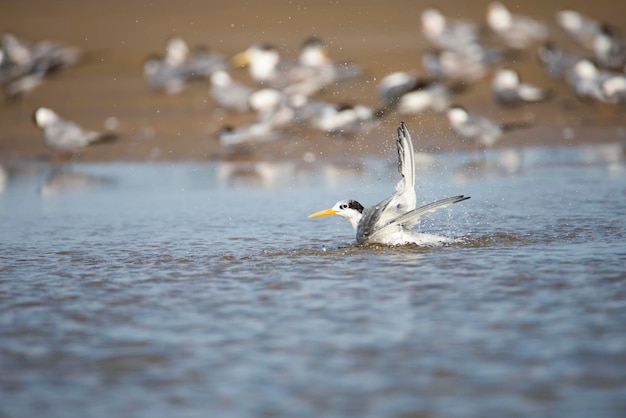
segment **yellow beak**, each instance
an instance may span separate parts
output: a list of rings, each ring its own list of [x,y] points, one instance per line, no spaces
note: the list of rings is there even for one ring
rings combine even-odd
[[[317,217],[331,215],[338,214],[336,213],[338,212],[331,208],[329,208],[312,214],[308,216],[308,218],[312,218]]]
[[[249,64],[249,58],[246,50],[237,54],[230,59],[232,65],[236,67],[244,66]]]

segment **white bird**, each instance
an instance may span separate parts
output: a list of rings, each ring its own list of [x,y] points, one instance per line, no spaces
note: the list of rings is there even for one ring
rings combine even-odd
[[[548,36],[548,29],[546,24],[527,16],[512,14],[506,6],[498,2],[493,2],[489,4],[487,11],[487,22],[491,29],[505,42],[508,47],[516,49],[523,49],[531,45],[535,42],[542,42],[546,40]]]
[[[429,42],[438,49],[462,52],[469,46],[478,43],[479,39],[479,33],[477,25],[473,22],[466,20],[456,19],[452,19],[445,16],[438,10],[433,8],[428,8],[421,13],[422,32]]]
[[[335,64],[330,60],[323,44],[316,37],[304,43],[298,59],[290,59],[282,58],[276,46],[264,43],[255,44],[234,56],[231,60],[234,66],[248,66],[249,74],[254,80],[262,85],[284,90],[288,94],[300,94],[309,96],[334,83],[354,78],[361,74],[361,70],[359,66],[348,64]]]
[[[251,77],[257,82],[263,85],[282,89],[294,84],[302,81],[313,72],[310,68],[301,64],[298,60],[282,58],[278,50],[275,46],[265,43],[258,43],[249,47],[244,51],[237,54],[230,59],[234,67],[247,66]]]
[[[248,86],[233,79],[230,74],[222,70],[218,70],[211,75],[210,80],[211,84],[209,91],[217,105],[228,110],[232,110],[240,112],[246,112],[250,110],[250,106],[249,99],[255,90]]]
[[[192,78],[209,78],[214,72],[228,69],[228,60],[225,55],[219,52],[211,50],[205,46],[197,46],[192,52],[188,59],[187,66]]]
[[[584,100],[592,99],[604,103],[618,103],[622,104],[625,102],[626,76],[624,73],[599,70],[590,60],[582,59],[567,73],[567,81],[569,86],[579,99]]]
[[[298,60],[305,69],[309,73],[305,80],[291,87],[289,93],[292,94],[296,93],[309,95],[331,85],[353,79],[359,77],[363,71],[359,65],[346,62],[337,63],[332,60],[325,44],[320,38],[313,36],[303,42]]]
[[[570,88],[579,99],[584,100],[593,99],[601,102],[606,101],[601,87],[603,82],[616,73],[601,71],[589,60],[585,59],[581,59],[570,69],[566,75],[566,80]]]
[[[526,128],[531,125],[527,122],[513,122],[504,124],[500,124],[480,116],[470,114],[467,110],[460,106],[453,106],[447,111],[447,116],[451,127],[463,140],[470,141],[471,145],[477,146],[490,147],[494,145],[499,140],[503,133],[517,129]]]
[[[168,94],[179,94],[185,89],[189,74],[187,68],[180,66],[173,66],[159,56],[151,55],[145,60],[143,69],[145,78],[150,87],[155,90],[162,91]]]
[[[550,77],[559,79],[563,77],[578,61],[582,59],[582,56],[564,50],[549,42],[538,48],[538,57]]]
[[[57,114],[49,108],[42,107],[37,109],[34,115],[36,125],[43,130],[45,142],[52,149],[64,152],[74,152],[96,142],[115,138],[116,134],[108,132],[102,133],[83,129],[73,122],[64,120]]]
[[[185,89],[187,82],[202,80],[210,77],[213,73],[227,68],[227,61],[225,56],[217,52],[211,51],[205,47],[199,47],[191,54],[186,42],[181,37],[172,37],[167,42],[164,56],[151,55],[144,61],[144,76],[149,85],[156,90],[162,90],[169,94],[179,94]]]
[[[626,75],[617,73],[613,75],[608,77],[601,82],[601,88],[606,102],[611,103],[626,104]]]
[[[286,95],[277,89],[269,88],[254,89],[233,79],[227,71],[217,70],[210,77],[211,84],[209,91],[216,104],[222,108],[231,111],[244,112],[255,111],[261,120],[274,114],[286,99]]]
[[[145,79],[152,88],[156,90],[162,90],[169,94],[179,94],[184,90],[191,75],[188,65],[189,59],[189,49],[185,41],[179,37],[171,37],[167,42],[165,53],[163,57],[152,54],[145,60],[143,69]]]
[[[497,102],[506,106],[512,106],[527,103],[539,102],[547,98],[547,93],[543,89],[521,82],[518,72],[512,69],[499,69],[494,76],[492,82],[492,94]]]
[[[399,72],[395,72],[383,78],[378,86],[378,91],[379,97],[385,101],[390,108],[396,109],[399,114],[411,114],[420,113],[428,109],[431,109],[437,112],[441,112],[449,106],[451,92],[449,88],[443,84],[434,80],[418,79],[413,73]]]
[[[428,109],[431,109],[436,112],[442,112],[449,106],[451,93],[449,88],[441,83],[437,82],[427,82],[421,85],[417,85],[412,90],[400,96],[397,107],[398,114],[411,114],[420,113]]]
[[[618,37],[608,25],[602,25],[599,32],[595,38],[593,44],[593,51],[600,66],[608,69],[617,70],[622,70],[626,64],[626,40]]]
[[[454,85],[465,85],[474,83],[484,77],[490,69],[489,67],[500,59],[498,55],[495,51],[486,49],[477,44],[473,44],[461,52],[446,50],[438,52],[431,52],[427,53],[422,56],[422,63],[427,72],[432,76],[449,84]]]
[[[236,127],[228,125],[221,128],[216,134],[222,146],[227,147],[237,147],[271,141],[281,138],[281,133],[275,129],[275,127],[270,120],[261,120]]]
[[[378,96],[385,101],[390,102],[397,100],[402,95],[414,88],[418,81],[418,77],[413,73],[398,71],[385,76],[379,83],[377,87]]]
[[[320,109],[320,113],[315,117],[311,118],[307,123],[312,127],[326,133],[333,135],[350,135],[361,129],[371,126],[379,121],[381,115],[371,108],[367,106],[359,104],[339,103],[341,104],[329,103]]]
[[[416,209],[415,176],[415,168],[414,151],[411,137],[406,125],[403,121],[398,130],[397,146],[399,161],[399,168],[402,178],[397,184],[393,195],[368,209],[355,200],[342,200],[338,202],[331,208],[311,214],[308,218],[330,215],[338,215],[347,220],[356,231],[356,242],[361,243],[376,243],[388,245],[416,244],[421,245],[434,245],[449,242],[449,238],[416,232],[410,229],[418,223],[419,218],[424,214],[470,198],[461,195],[437,201]]]
[[[33,43],[23,40],[10,33],[4,33],[0,39],[0,81],[7,99],[16,99],[43,83],[45,77],[53,73],[74,65],[80,61],[82,53],[78,48],[66,45],[60,42],[52,41],[41,41]]]
[[[593,50],[595,39],[601,31],[601,26],[599,22],[574,10],[562,10],[556,13],[556,19],[559,25],[564,29],[582,46],[588,49]]]

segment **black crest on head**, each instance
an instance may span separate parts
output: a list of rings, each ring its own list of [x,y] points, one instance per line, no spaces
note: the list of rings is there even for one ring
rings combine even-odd
[[[364,207],[358,202],[354,200],[349,200],[348,203],[348,207],[357,211],[360,213],[363,213],[364,209]]]

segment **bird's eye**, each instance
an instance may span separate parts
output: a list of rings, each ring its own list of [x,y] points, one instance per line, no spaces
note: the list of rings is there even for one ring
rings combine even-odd
[[[340,204],[340,209],[346,209],[347,207],[347,205],[346,204],[342,204],[341,206]]]

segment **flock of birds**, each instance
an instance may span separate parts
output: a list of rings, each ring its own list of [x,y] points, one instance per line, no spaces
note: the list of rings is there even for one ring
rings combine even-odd
[[[528,122],[505,124],[490,120],[454,104],[456,98],[479,80],[491,76],[492,97],[503,106],[516,106],[550,100],[550,91],[523,82],[519,73],[506,65],[507,56],[535,47],[537,56],[549,76],[563,80],[580,100],[616,104],[626,104],[626,41],[618,37],[613,28],[571,9],[556,12],[556,23],[581,47],[574,51],[565,50],[552,42],[553,25],[524,15],[514,14],[502,3],[492,2],[486,12],[486,23],[495,42],[487,43],[481,26],[475,22],[446,16],[434,8],[423,10],[421,17],[422,34],[432,48],[423,55],[422,63],[428,77],[419,77],[413,72],[395,72],[382,78],[376,87],[380,105],[376,108],[361,104],[330,103],[319,98],[318,93],[329,90],[341,83],[362,78],[363,70],[360,65],[332,60],[324,43],[317,36],[305,41],[298,56],[292,59],[282,58],[277,48],[269,44],[257,43],[233,57],[201,47],[191,50],[181,37],[170,38],[163,56],[151,56],[144,62],[144,77],[152,89],[178,95],[193,80],[203,80],[216,106],[229,112],[256,114],[254,122],[238,126],[225,126],[216,133],[224,147],[230,147],[280,138],[285,130],[299,125],[333,135],[348,135],[373,125],[391,113],[403,115],[432,111],[446,115],[451,128],[467,143],[477,147],[492,147],[506,131],[528,126]],[[51,74],[80,63],[81,51],[74,47],[51,41],[31,43],[7,33],[2,36],[0,48],[0,83],[7,99],[14,100],[43,82]],[[85,130],[75,123],[65,120],[49,108],[35,109],[35,122],[43,131],[46,144],[52,149],[70,153],[112,136],[110,132],[101,133]],[[253,84],[240,81],[234,71],[246,65]]]
[[[210,95],[217,107],[228,112],[256,114],[254,122],[235,127],[225,127],[218,132],[222,146],[229,147],[277,139],[284,130],[299,126],[333,135],[348,135],[373,125],[391,113],[403,115],[432,111],[446,116],[450,126],[460,138],[473,146],[490,148],[507,131],[528,126],[527,121],[503,124],[472,113],[454,103],[456,96],[491,74],[491,89],[494,100],[502,106],[517,106],[541,102],[550,98],[550,91],[522,82],[519,72],[505,66],[508,55],[537,46],[537,56],[549,76],[563,80],[580,100],[616,104],[626,104],[626,41],[616,36],[612,28],[573,10],[558,11],[556,22],[580,47],[581,53],[558,48],[551,39],[551,28],[547,23],[525,16],[513,14],[502,3],[494,2],[488,5],[486,23],[498,40],[496,47],[486,43],[479,25],[472,21],[450,18],[433,8],[424,10],[421,15],[422,34],[433,49],[423,55],[422,62],[429,78],[421,78],[410,72],[394,72],[381,79],[376,86],[380,105],[377,109],[361,104],[340,104],[323,101],[317,95],[342,83],[357,79],[364,74],[360,65],[345,62],[337,63],[330,58],[325,44],[315,36],[303,43],[299,56],[294,59],[285,59],[273,45],[257,43],[232,57],[200,47],[192,52],[183,39],[178,37],[169,39],[164,56],[151,56],[144,63],[144,77],[151,88],[170,94],[179,94],[194,80],[208,81]],[[332,207],[309,216],[339,215],[348,221],[355,230],[357,243],[407,244],[432,245],[447,242],[447,238],[415,232],[412,228],[423,214],[469,199],[461,194],[417,208],[415,189],[415,155],[412,139],[406,124],[402,123],[398,129],[397,148],[401,178],[390,197],[369,208],[354,200],[341,200]],[[74,47],[51,41],[29,43],[11,34],[3,34],[0,47],[0,84],[8,100],[15,100],[40,84],[51,74],[77,64],[82,52]],[[34,113],[35,124],[43,130],[45,142],[50,148],[66,153],[73,153],[91,144],[115,137],[114,133],[89,131],[72,122],[65,120],[50,108],[37,108]],[[254,86],[238,80],[234,70],[246,65]]]

